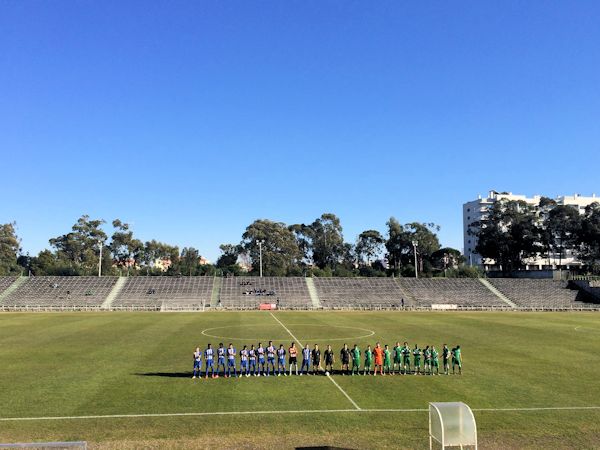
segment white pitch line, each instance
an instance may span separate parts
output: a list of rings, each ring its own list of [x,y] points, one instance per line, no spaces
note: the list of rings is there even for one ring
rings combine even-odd
[[[361,410],[357,403],[350,397],[332,377],[328,376],[327,377],[340,391],[352,404],[357,410]],[[270,311],[271,316],[285,329],[288,333],[299,345],[302,350],[303,345],[285,325]]]
[[[175,413],[120,414],[106,415],[60,416],[32,417],[18,417],[0,418],[0,422],[17,421],[39,421],[62,420],[77,420],[127,418],[179,417],[212,416],[228,416],[290,414],[318,414],[341,413],[402,413],[427,412],[429,409],[409,408],[404,409],[337,409],[315,410],[287,410],[243,411],[203,412]],[[573,407],[541,407],[519,408],[473,408],[472,410],[476,412],[531,412],[553,410],[600,410],[600,406],[578,406]]]

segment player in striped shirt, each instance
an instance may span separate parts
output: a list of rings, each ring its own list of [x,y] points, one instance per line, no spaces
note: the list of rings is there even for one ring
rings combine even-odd
[[[257,374],[257,353],[253,343],[248,353],[249,359],[249,372],[254,376],[258,375]]]
[[[193,377],[191,378],[195,379],[197,375],[199,379],[200,377],[201,379],[201,372],[202,354],[199,347],[196,347],[196,348],[193,354],[193,363],[194,361],[193,370]]]
[[[211,373],[211,377],[215,379],[214,360],[214,351],[212,348],[211,344],[209,343],[204,351],[206,363],[206,367],[205,378],[208,378],[208,371],[210,367]]]
[[[257,371],[258,376],[261,376],[261,371],[263,376],[265,375],[265,349],[263,348],[261,343],[259,342],[257,350],[258,362],[258,373]]]
[[[275,374],[275,367],[276,369],[275,362],[276,350],[274,346],[273,345],[272,341],[269,341],[269,345],[266,350],[267,352],[267,376],[269,376],[272,368],[273,374],[274,376]]]
[[[404,342],[404,344],[402,348],[403,366],[403,374],[410,374],[411,370],[410,365],[411,365],[410,360],[411,351],[408,342]]]
[[[221,365],[223,368],[223,375],[227,374],[226,373],[225,353],[226,353],[224,346],[223,348],[223,343],[220,343],[218,348],[217,351],[217,372],[216,376],[218,379],[220,372]]]
[[[423,352],[424,366],[424,374],[430,374],[431,366],[431,351],[429,346],[427,345]]]
[[[248,363],[249,351],[248,353],[247,345],[244,345],[242,350],[240,352],[240,377],[244,376],[249,377]]]
[[[227,372],[226,376],[228,379],[231,375],[231,371],[233,368],[233,377],[235,378],[237,377],[236,366],[235,358],[236,356],[236,350],[231,343],[230,343],[227,350]]]
[[[277,351],[278,363],[278,371],[277,376],[280,376],[283,369],[283,376],[287,376],[285,365],[285,361],[286,351],[282,343],[280,346]]]

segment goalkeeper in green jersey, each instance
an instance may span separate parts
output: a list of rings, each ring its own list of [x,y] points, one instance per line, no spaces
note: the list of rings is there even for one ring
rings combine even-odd
[[[373,361],[373,355],[370,344],[367,348],[364,353],[365,359],[364,366],[363,375],[370,375]]]
[[[351,351],[352,363],[352,369],[351,373],[352,377],[355,373],[359,376],[360,360],[361,352],[356,343]]]
[[[463,374],[462,373],[462,363],[461,350],[460,345],[457,345],[456,347],[452,349],[452,372],[454,375],[455,371],[455,367],[458,366],[459,375]]]
[[[388,345],[386,344],[384,348],[384,356],[383,371],[383,375],[385,375],[387,369],[387,373],[390,375],[392,374],[391,369],[392,364],[391,363],[391,353]]]
[[[402,348],[403,368],[403,373],[406,374],[410,374],[411,372],[410,363],[410,359],[411,351],[408,342],[404,342],[404,344]]]
[[[432,346],[431,351],[431,358],[432,362],[431,365],[431,369],[432,375],[439,375],[439,356],[438,352],[435,347],[436,346]]]
[[[422,354],[421,350],[416,343],[415,346],[412,352],[413,356],[414,372],[415,375],[421,374],[421,354]]]
[[[399,375],[401,373],[402,365],[402,347],[401,347],[399,342],[397,342],[395,347],[393,349],[393,371],[395,374],[397,369]]]

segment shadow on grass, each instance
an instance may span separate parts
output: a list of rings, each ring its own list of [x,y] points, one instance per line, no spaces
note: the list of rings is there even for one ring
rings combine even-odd
[[[135,373],[134,375],[140,376],[155,377],[178,378],[191,378],[191,372],[149,372],[145,373]]]

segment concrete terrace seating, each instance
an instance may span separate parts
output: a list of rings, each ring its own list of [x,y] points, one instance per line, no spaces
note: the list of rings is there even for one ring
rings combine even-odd
[[[65,277],[42,276],[38,277],[28,277],[24,283],[8,295],[2,303],[3,306],[16,306],[23,307],[27,306],[52,307],[100,307],[103,302],[110,292],[117,281],[117,277],[101,277],[79,276]]]
[[[17,278],[16,276],[4,276],[0,277],[0,293],[4,292]]]
[[[433,304],[455,304],[459,306],[482,307],[505,307],[508,305],[499,298],[477,279],[469,279],[435,278],[429,279],[399,278],[398,281],[406,290],[413,294],[416,301],[417,306],[429,307]]]
[[[160,308],[162,306],[168,307],[172,306],[187,309],[202,309],[204,305],[210,305],[214,281],[214,277],[186,277],[160,276],[156,277],[139,276],[128,278],[125,284],[113,302],[111,306],[122,307]]]
[[[220,294],[221,307],[228,308],[255,309],[262,303],[276,303],[279,299],[279,307],[283,308],[306,309],[312,305],[305,278],[300,277],[224,277]]]
[[[581,301],[576,301],[584,295],[578,290],[567,289],[567,281],[557,281],[546,279],[519,279],[497,278],[487,279],[491,284],[519,307],[534,308],[566,309],[573,308],[597,308],[598,304],[588,303]]]
[[[313,280],[322,306],[326,308],[335,308],[346,307],[355,308],[400,307],[403,298],[407,307],[411,304],[410,300],[392,278],[335,278],[315,277]]]

